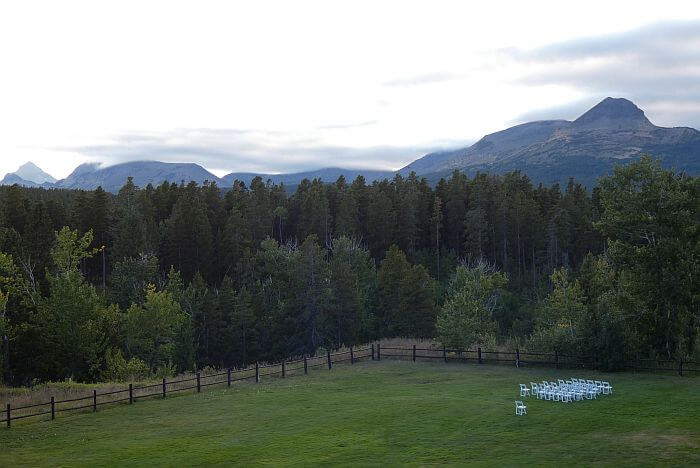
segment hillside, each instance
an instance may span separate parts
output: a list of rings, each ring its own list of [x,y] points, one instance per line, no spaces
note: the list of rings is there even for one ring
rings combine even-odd
[[[58,188],[65,188],[93,190],[100,185],[104,190],[116,193],[126,182],[129,177],[133,177],[134,184],[140,187],[144,187],[150,183],[155,186],[165,181],[178,184],[182,182],[186,184],[193,181],[201,185],[206,181],[221,183],[220,179],[199,165],[192,163],[167,163],[155,161],[140,161],[120,164],[104,167],[94,164],[83,164],[79,166],[65,179],[59,181],[54,185]]]
[[[287,187],[298,185],[304,179],[312,180],[318,178],[326,182],[335,182],[342,174],[349,183],[361,174],[365,179],[370,184],[376,180],[393,177],[394,172],[385,171],[333,168],[325,168],[317,170],[296,173],[278,174],[246,173],[231,173],[222,178],[223,185],[227,187],[232,185],[234,180],[239,180],[249,185],[254,178],[259,176],[265,181],[270,180],[274,183],[279,184],[283,183]]]
[[[56,179],[31,162],[28,162],[20,166],[18,170],[12,173],[7,173],[0,182],[0,185],[11,185],[16,184],[27,187],[36,187],[49,186],[55,183]]]
[[[597,178],[610,172],[615,164],[625,163],[637,159],[646,152],[662,159],[662,165],[695,174],[700,173],[700,131],[685,127],[667,128],[655,126],[646,117],[643,111],[630,101],[625,99],[607,98],[573,121],[557,120],[531,122],[519,125],[485,136],[472,146],[447,152],[431,153],[401,169],[402,175],[414,171],[433,182],[457,169],[469,174],[488,171],[497,174],[519,169],[534,181],[547,184],[565,182],[570,176],[590,187],[595,185]]]
[[[471,175],[480,172],[502,173],[518,170],[528,175],[533,182],[549,185],[555,183],[565,184],[570,176],[590,188],[596,185],[598,178],[611,172],[615,164],[623,164],[637,159],[647,153],[662,160],[662,166],[695,175],[700,174],[700,131],[687,127],[664,128],[654,125],[636,105],[627,99],[608,97],[573,121],[561,120],[547,120],[524,123],[485,136],[469,147],[430,153],[412,162],[398,171],[403,177],[413,172],[433,183],[457,169]],[[328,183],[333,182],[343,175],[349,183],[361,174],[368,183],[394,176],[395,172],[336,168],[332,167],[296,173],[277,174],[232,172],[220,179],[196,163],[169,163],[154,161],[140,161],[107,166],[96,164],[81,164],[65,179],[57,181],[32,163],[27,163],[14,173],[7,174],[0,184],[5,185],[17,184],[30,187],[53,187],[91,190],[101,185],[106,191],[117,192],[131,175],[136,186],[157,185],[163,182],[177,183],[194,181],[201,185],[206,181],[215,182],[224,188],[232,185],[235,179],[249,185],[256,176],[277,184],[284,184],[289,192],[293,192],[302,180],[318,178]]]

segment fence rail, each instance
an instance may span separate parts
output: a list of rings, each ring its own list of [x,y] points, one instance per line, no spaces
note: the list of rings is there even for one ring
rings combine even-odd
[[[446,362],[450,361],[488,363],[506,363],[515,365],[516,367],[541,365],[568,368],[572,367],[578,368],[598,369],[600,365],[595,356],[579,356],[554,353],[528,352],[517,349],[513,351],[486,351],[479,347],[475,349],[429,348],[419,348],[414,345],[412,348],[389,346],[382,346],[377,344],[377,360],[383,357],[394,358],[405,358],[413,361],[422,360],[440,359]],[[652,359],[636,359],[628,362],[623,366],[624,370],[663,371],[676,373],[681,376],[685,373],[700,373],[700,362],[695,361]]]
[[[249,380],[259,383],[262,377],[273,376],[285,378],[291,373],[302,371],[306,375],[310,369],[323,366],[331,370],[334,364],[346,362],[354,363],[364,359],[379,360],[383,358],[401,358],[414,361],[440,359],[446,362],[463,362],[509,364],[519,367],[537,366],[570,367],[594,369],[599,367],[594,356],[561,355],[557,353],[524,352],[517,349],[513,351],[487,351],[480,348],[470,350],[446,348],[383,347],[379,343],[367,347],[339,352],[287,360],[278,363],[252,366],[244,369],[232,369],[209,375],[198,373],[193,377],[170,381],[164,379],[158,383],[136,386],[131,384],[126,388],[99,393],[94,389],[91,395],[56,401],[52,396],[50,401],[14,407],[8,402],[0,415],[0,421],[10,428],[12,421],[34,417],[49,416],[52,421],[57,413],[91,409],[94,413],[102,405],[125,403],[133,404],[136,400],[158,396],[165,399],[168,394],[191,390],[199,392],[204,388],[216,385],[231,387],[232,383]],[[685,373],[700,373],[700,363],[696,361],[637,359],[626,363],[624,370],[663,371],[676,373],[681,376]],[[71,403],[81,403],[76,406],[64,406]]]
[[[326,365],[330,371],[335,363],[348,362],[353,364],[361,360],[375,357],[374,345],[366,347],[318,356],[303,357],[299,359],[285,360],[278,363],[261,365],[257,363],[253,366],[242,369],[229,369],[215,374],[203,375],[198,372],[195,377],[169,381],[165,379],[158,383],[136,386],[130,383],[127,388],[99,393],[94,389],[90,395],[62,400],[57,400],[52,396],[50,401],[14,407],[7,402],[0,416],[0,423],[6,423],[6,428],[11,428],[12,421],[34,417],[49,416],[51,420],[55,419],[57,413],[91,409],[95,413],[98,407],[109,404],[127,403],[132,404],[137,400],[157,396],[165,399],[168,393],[175,393],[190,390],[201,392],[203,388],[218,385],[231,386],[233,382],[252,380],[259,384],[261,377],[278,375],[285,379],[292,372],[303,371],[306,375],[309,369]],[[81,401],[79,405],[66,407],[64,405]],[[278,369],[268,372],[261,372],[262,369]],[[126,398],[118,395],[128,393]],[[302,364],[304,365],[289,366],[289,364]],[[81,403],[88,400],[92,400],[87,404]],[[186,385],[192,381],[194,385]],[[36,411],[27,411],[36,408]]]

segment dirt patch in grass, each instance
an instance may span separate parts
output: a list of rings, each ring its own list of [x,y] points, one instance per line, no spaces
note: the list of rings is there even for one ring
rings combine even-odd
[[[700,448],[700,441],[698,435],[682,434],[673,434],[643,431],[623,435],[623,440],[634,444],[638,444],[646,446],[654,445],[664,448]]]
[[[696,449],[700,448],[700,435],[696,434],[680,433],[662,433],[654,431],[638,431],[629,433],[617,434],[608,433],[596,435],[595,439],[617,439],[626,445],[630,445],[636,449],[643,450],[656,449],[662,454],[676,450]]]

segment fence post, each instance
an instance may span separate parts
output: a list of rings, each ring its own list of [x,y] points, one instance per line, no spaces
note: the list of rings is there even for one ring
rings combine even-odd
[[[414,363],[416,360],[416,346],[414,343],[412,351],[412,359]]]
[[[7,403],[6,411],[7,425],[8,430],[11,426],[11,407],[10,403]]]
[[[332,365],[331,358],[330,350],[327,350],[327,354],[328,368],[330,370],[332,369]]]
[[[682,358],[679,359],[679,363],[678,372],[679,376],[682,376],[683,374],[683,363]]]
[[[230,387],[231,387],[231,368],[228,368],[227,371],[227,386]]]
[[[95,388],[93,391],[93,412],[96,412],[97,408],[97,393]]]
[[[282,378],[285,378],[286,374],[285,360],[283,360],[282,363],[281,368],[282,366]]]
[[[307,357],[308,356],[304,355],[304,374],[307,374],[308,372]]]
[[[555,354],[555,368],[559,369],[559,358],[557,350],[555,348],[554,356]]]
[[[354,355],[352,345],[350,348],[350,356],[351,364],[354,364]]]
[[[447,347],[443,346],[443,356],[444,362],[447,362],[446,348]]]
[[[196,375],[197,387],[197,391],[198,393],[201,392],[201,373],[199,372],[198,371]]]
[[[479,346],[477,350],[478,354],[478,363],[481,364],[482,364],[482,351],[480,347]]]
[[[516,360],[515,364],[519,369],[519,363],[520,359],[519,350],[520,349],[516,348]]]
[[[377,360],[380,361],[381,359],[381,350],[380,343],[377,343]]]
[[[375,360],[375,350],[374,343],[372,343],[371,346],[371,360]]]
[[[256,362],[255,367],[255,377],[256,383],[259,383],[260,381],[259,368],[259,364],[260,363]]]
[[[54,420],[55,418],[55,399],[52,395],[51,400],[51,420]]]
[[[133,385],[131,382],[129,385],[129,404],[133,404]]]

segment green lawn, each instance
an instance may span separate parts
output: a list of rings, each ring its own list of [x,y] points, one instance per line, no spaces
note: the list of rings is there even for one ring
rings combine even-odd
[[[621,465],[700,465],[700,378],[639,374],[607,374],[466,364],[420,363],[385,361],[337,366],[331,371],[321,370],[283,380],[267,377],[259,386],[251,383],[161,399],[138,401],[132,406],[120,405],[91,414],[58,415],[56,421],[17,422],[10,431],[0,427],[0,466],[34,466],[115,465],[119,466],[246,465],[344,465],[371,466],[386,465],[479,464],[499,466],[592,464]],[[517,384],[544,379],[596,376],[612,381],[615,395],[568,404],[527,399],[528,416],[515,417],[513,402],[518,393]]]

